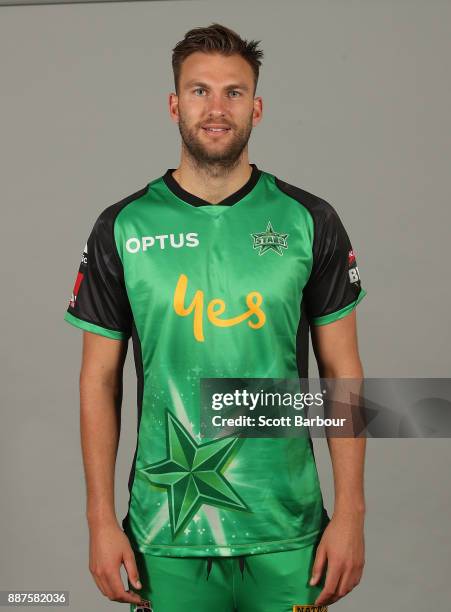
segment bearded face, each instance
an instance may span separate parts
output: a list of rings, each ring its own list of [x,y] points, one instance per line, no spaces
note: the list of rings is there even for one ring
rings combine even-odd
[[[261,98],[254,98],[254,73],[248,62],[239,55],[224,56],[218,53],[195,52],[188,56],[182,64],[179,81],[178,96],[171,96],[171,107],[173,118],[177,121],[185,154],[197,165],[209,170],[232,168],[239,163],[244,150],[247,146],[253,127],[259,122],[261,115]]]

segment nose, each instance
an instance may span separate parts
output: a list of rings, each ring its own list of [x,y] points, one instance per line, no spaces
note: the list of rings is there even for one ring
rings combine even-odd
[[[228,107],[228,100],[224,96],[219,93],[211,93],[208,99],[207,109],[210,116],[213,117],[218,117],[223,116],[227,113]]]

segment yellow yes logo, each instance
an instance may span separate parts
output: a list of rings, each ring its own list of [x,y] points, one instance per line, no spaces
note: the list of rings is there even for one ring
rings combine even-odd
[[[246,303],[248,310],[240,315],[227,319],[220,318],[226,308],[224,300],[217,298],[211,300],[207,306],[207,315],[210,322],[214,325],[220,327],[228,327],[236,325],[255,315],[257,321],[248,320],[248,324],[251,328],[256,329],[260,328],[265,324],[266,318],[265,314],[260,307],[264,298],[258,291],[252,291],[246,295]],[[203,325],[204,301],[204,292],[201,290],[197,290],[191,303],[186,308],[184,305],[188,281],[188,277],[184,274],[181,274],[178,280],[174,295],[173,306],[177,315],[182,316],[187,316],[194,312],[194,335],[197,341],[204,342]]]

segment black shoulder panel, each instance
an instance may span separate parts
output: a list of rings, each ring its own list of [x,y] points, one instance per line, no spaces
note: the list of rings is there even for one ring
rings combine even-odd
[[[123,268],[117,249],[114,236],[114,224],[119,213],[130,203],[144,195],[148,189],[148,185],[104,209],[97,218],[89,236],[85,247],[71,299],[67,311],[77,318],[109,330],[120,332],[127,337],[131,336],[132,314],[125,287]]]

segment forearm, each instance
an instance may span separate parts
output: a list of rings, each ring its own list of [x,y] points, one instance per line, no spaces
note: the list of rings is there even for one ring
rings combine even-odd
[[[345,438],[329,437],[328,442],[331,458],[333,471],[335,495],[334,508],[334,514],[347,514],[364,515],[365,511],[364,486],[364,462],[366,443],[366,438]]]
[[[334,514],[345,514],[364,515],[365,511],[364,482],[364,467],[366,444],[366,438],[340,437],[327,436],[327,440],[330,454],[333,472],[335,496],[334,507]],[[343,386],[337,385],[334,399],[341,403],[342,407],[346,406],[352,390],[357,396],[360,392],[360,385],[363,378],[363,370],[358,359],[352,364],[348,364],[347,369],[323,369],[320,375],[325,378],[341,379],[349,379],[349,383],[344,383]],[[352,418],[351,409],[348,416]]]
[[[114,484],[115,468],[120,430],[120,406],[122,398],[122,385],[118,382],[114,383],[103,379],[95,373],[87,373],[82,371],[80,377],[80,429],[87,498],[86,514],[89,525],[116,521],[114,494]]]

